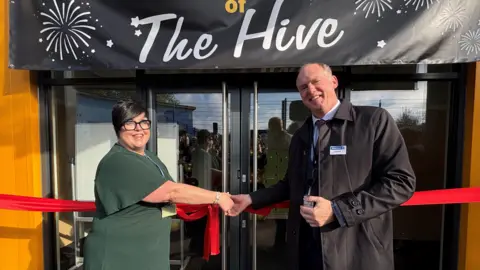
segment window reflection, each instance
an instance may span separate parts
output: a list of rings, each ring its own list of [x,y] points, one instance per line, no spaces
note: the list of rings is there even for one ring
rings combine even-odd
[[[222,94],[173,94],[157,93],[156,98],[157,139],[158,155],[164,160],[172,154],[176,156],[168,166],[172,176],[189,184],[215,190],[221,190],[222,148]],[[395,83],[394,89],[416,89],[412,90],[381,90],[377,84],[370,92],[367,85],[363,84],[360,91],[352,91],[350,96],[352,104],[377,106],[387,109],[395,119],[407,145],[411,162],[417,177],[417,191],[444,188],[447,133],[450,98],[450,83],[445,82]],[[57,154],[58,164],[60,199],[73,199],[70,161],[75,158],[76,180],[86,184],[82,188],[93,190],[85,179],[93,179],[91,175],[97,166],[93,164],[103,156],[102,147],[109,147],[112,140],[104,131],[111,130],[111,108],[116,101],[123,98],[136,97],[136,91],[123,86],[104,89],[64,87],[55,92],[58,116],[57,144],[60,150]],[[258,145],[253,146],[253,138],[250,138],[250,169],[253,169],[253,160],[257,160],[258,189],[266,188],[283,178],[288,162],[288,148],[292,136],[310,114],[301,101],[296,91],[258,94]],[[429,269],[438,269],[441,254],[442,206],[426,206],[422,207],[400,207],[394,211],[394,230],[396,269],[407,269],[416,266]],[[267,217],[258,216],[257,231],[257,269],[283,269],[286,264],[285,243],[287,209],[276,209]],[[185,223],[183,242],[179,220],[173,221],[171,240],[171,260],[181,260],[182,251],[186,269],[195,269],[203,267],[210,269],[221,269],[220,256],[215,256],[207,263],[201,257],[203,253],[203,236],[206,219]],[[60,213],[60,234],[62,269],[68,269],[74,264],[73,249],[73,222],[71,213]],[[89,229],[89,223],[84,223],[84,228],[79,232],[82,237]],[[249,178],[253,190],[253,170]],[[253,116],[253,95],[250,110]],[[256,146],[258,155],[252,156]],[[253,118],[250,122],[253,136]],[[175,142],[173,148],[167,142]],[[172,270],[179,267],[172,265]]]
[[[401,83],[391,82],[393,89],[415,89],[413,90],[398,90],[380,89],[377,83],[372,90],[368,90],[368,83],[362,84],[361,91],[351,91],[349,100],[355,105],[365,105],[385,108],[393,117],[406,142],[411,163],[417,176],[417,191],[445,188],[446,150],[448,120],[451,88],[449,82],[427,82]],[[292,136],[310,114],[303,104],[295,90],[290,93],[259,93],[258,98],[258,175],[258,188],[265,188],[279,181],[284,175],[288,161],[288,147]],[[400,207],[394,210],[394,246],[396,269],[403,270],[415,268],[438,269],[441,255],[442,223],[442,206],[424,206],[422,207]],[[257,216],[257,269],[282,269],[286,263],[285,234],[285,220],[288,213],[283,209],[277,209],[266,217]],[[251,99],[251,115],[253,115],[253,93]],[[253,119],[250,126],[253,130]]]
[[[303,105],[297,91],[288,93],[258,93],[258,128],[257,163],[258,189],[267,188],[275,184],[279,181],[284,178],[288,164],[288,152],[291,139],[296,130],[303,124],[309,113]],[[283,269],[287,263],[286,244],[286,222],[288,214],[288,209],[275,209],[267,216],[257,216],[257,232],[256,236],[257,254],[257,269]],[[251,160],[250,164],[252,188],[253,191],[253,144],[251,147]],[[253,93],[251,96],[251,110],[250,115],[253,115]],[[253,119],[251,119],[251,128],[253,128]],[[253,138],[250,141],[252,145]]]
[[[398,90],[352,91],[351,96],[351,102],[356,105],[366,105],[382,107],[388,111],[394,118],[407,146],[410,160],[417,178],[416,191],[439,189],[445,188],[445,177],[448,121],[451,87],[449,82],[416,82],[411,90]],[[442,206],[423,206],[421,207],[399,207],[393,211],[394,219],[394,245],[396,269],[426,268],[431,269],[440,269],[442,234]]]
[[[218,93],[206,94],[176,94],[156,93],[157,143],[158,155],[163,160],[171,160],[172,155],[164,152],[173,146],[178,153],[177,162],[169,168],[170,173],[178,175],[181,182],[211,190],[221,190],[222,176],[222,136],[221,132],[222,128],[221,122],[222,118],[222,94]],[[180,265],[184,265],[185,269],[200,269],[204,267],[211,269],[221,269],[221,256],[214,256],[207,262],[203,259],[204,235],[207,221],[206,217],[198,220],[183,223],[178,219],[173,219],[171,239],[171,269],[180,269]],[[174,130],[176,143],[164,139],[167,129]]]
[[[67,86],[52,90],[56,101],[51,105],[55,106],[57,127],[56,140],[58,152],[52,154],[56,155],[58,174],[58,195],[60,199],[90,201],[94,201],[93,186],[94,175],[99,161],[116,141],[116,137],[111,124],[111,108],[119,100],[125,98],[136,98],[136,92],[133,86],[129,89],[124,86],[117,88],[122,90],[118,90],[113,86],[106,89],[95,87],[73,87]],[[60,269],[69,269],[75,265],[74,230],[74,218],[73,213],[59,213],[59,225],[58,232],[60,255]],[[90,228],[90,222],[76,221],[79,249],[77,260],[81,262],[82,256],[82,243]],[[79,213],[80,216],[92,217],[95,213]],[[73,172],[74,180],[72,176],[72,168]]]

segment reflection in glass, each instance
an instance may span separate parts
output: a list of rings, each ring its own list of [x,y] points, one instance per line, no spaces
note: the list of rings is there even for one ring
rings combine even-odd
[[[56,134],[57,153],[53,153],[56,157],[58,172],[58,195],[60,199],[90,201],[94,201],[93,186],[93,181],[98,163],[116,141],[116,136],[111,123],[111,110],[113,105],[122,98],[135,98],[136,91],[132,89],[124,91],[112,90],[104,90],[97,88],[85,88],[63,87],[53,91],[54,101],[51,105],[55,106],[57,127]],[[72,213],[59,213],[59,224],[58,231],[60,254],[60,269],[70,269],[76,262],[81,263],[82,259],[82,243],[90,228],[89,217],[93,217],[94,213],[78,213],[78,216]],[[80,252],[75,253],[75,241]],[[87,217],[86,221],[80,221],[81,217]]]
[[[178,180],[188,184],[211,190],[221,191],[222,175],[221,171],[222,165],[222,115],[222,93],[213,94],[156,94],[157,143],[158,155],[162,160],[170,163],[169,171],[173,175],[178,175]],[[180,269],[182,263],[186,270],[207,268],[212,269],[221,269],[221,256],[214,256],[207,262],[203,259],[204,235],[207,219],[202,219],[190,222],[182,222],[178,219],[173,219],[171,238],[171,250],[172,270]]]
[[[407,146],[411,163],[417,178],[416,191],[439,189],[445,188],[445,179],[448,120],[451,88],[449,82],[416,82],[410,90],[399,90],[393,91],[383,90],[351,92],[351,102],[356,105],[366,105],[382,107],[388,111],[394,118]],[[423,206],[421,207],[400,207],[394,210],[394,226],[393,230],[395,259],[396,269],[439,269],[440,265],[442,236],[443,206]]]
[[[257,174],[258,178],[257,189],[268,188],[284,178],[288,164],[288,151],[291,139],[294,133],[303,123],[309,114],[301,102],[298,92],[287,93],[258,93],[258,124],[257,167]],[[275,209],[267,216],[257,216],[256,240],[257,252],[257,269],[284,269],[287,264],[286,243],[286,222],[288,214],[288,209]],[[253,170],[253,147],[251,144],[251,154],[250,170]],[[254,98],[252,93],[251,98],[251,110],[250,115],[253,115],[253,102]],[[251,190],[253,190],[253,171],[251,171]],[[253,129],[253,116],[250,121]],[[249,138],[252,145],[253,139],[254,138]],[[252,245],[256,243],[252,240]]]
[[[387,110],[394,118],[406,142],[411,162],[417,177],[417,191],[445,188],[446,151],[449,109],[451,88],[448,82],[417,82],[408,84],[411,90],[365,90],[368,85],[363,85],[362,91],[352,91],[350,95],[351,102],[355,105],[365,105],[381,107]],[[265,188],[279,181],[284,175],[288,160],[288,146],[294,133],[310,114],[301,101],[297,91],[289,93],[259,93],[258,98],[258,157],[258,188]],[[396,270],[420,269],[439,269],[442,237],[442,206],[426,206],[422,207],[400,207],[394,210],[394,251]],[[284,269],[288,255],[285,251],[285,222],[288,212],[278,209],[266,217],[257,216],[257,269]],[[253,115],[253,93],[251,97],[252,106],[250,115]],[[397,82],[391,82],[393,88],[401,88],[395,86]],[[250,120],[252,129],[254,123]]]
[[[221,190],[222,146],[222,94],[158,94],[156,96],[157,143],[158,155],[167,165],[174,180],[214,190]],[[111,86],[107,91],[98,88],[80,89],[64,86],[55,93],[58,126],[57,133],[58,154],[59,198],[92,200],[94,173],[100,159],[116,140],[111,124],[111,109],[116,100],[137,95],[135,89],[116,90]],[[411,162],[417,177],[417,191],[444,188],[447,133],[450,98],[450,82],[418,82],[409,90],[398,90],[353,91],[350,96],[353,104],[379,106],[389,111],[395,119],[407,145]],[[256,158],[258,166],[258,189],[267,188],[283,178],[288,162],[288,148],[292,136],[310,114],[301,101],[296,89],[289,93],[258,93],[258,145],[253,146],[253,138],[250,138],[251,155],[250,170]],[[400,207],[394,211],[394,229],[396,269],[408,269],[415,265],[424,269],[438,269],[441,254],[442,224],[442,206],[427,206],[423,207]],[[268,217],[257,216],[257,269],[284,269],[288,256],[285,252],[286,220],[288,211],[276,208]],[[171,261],[179,261],[183,256],[186,269],[221,269],[220,256],[215,256],[207,263],[201,257],[203,253],[203,235],[206,223],[206,219],[185,223],[183,231],[177,219],[172,226],[171,243]],[[59,239],[61,246],[62,269],[68,269],[74,264],[73,247],[73,217],[71,213],[60,213]],[[80,239],[89,231],[88,221],[79,230]],[[253,115],[253,95],[251,101],[250,115]],[[257,157],[253,157],[253,148],[257,146]],[[172,270],[179,269],[179,265],[172,265]],[[75,169],[73,182],[71,168]],[[253,130],[253,117],[249,126]],[[253,187],[253,170],[250,179]],[[76,189],[76,194],[72,190],[72,184]],[[363,85],[362,90],[368,87]]]

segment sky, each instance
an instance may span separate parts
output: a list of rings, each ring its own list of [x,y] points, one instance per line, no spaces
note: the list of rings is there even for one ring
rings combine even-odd
[[[382,106],[395,118],[399,117],[403,111],[409,110],[422,120],[424,114],[426,109],[426,86],[418,85],[416,90],[373,90],[351,91],[351,97],[350,101],[355,105],[364,105],[379,106],[380,100]],[[221,131],[222,127],[222,93],[217,93],[205,94],[175,94],[175,97],[179,100],[181,105],[187,105],[197,107],[193,114],[193,124],[196,129],[206,129],[212,131],[213,122],[217,122]],[[258,129],[266,129],[268,121],[271,117],[281,117],[282,100],[287,99],[287,104],[301,99],[296,89],[292,89],[292,92],[272,93],[263,93],[259,88],[258,101]],[[251,115],[253,115],[253,94],[251,94]],[[287,128],[293,121],[287,120]],[[253,118],[250,122],[253,128]]]

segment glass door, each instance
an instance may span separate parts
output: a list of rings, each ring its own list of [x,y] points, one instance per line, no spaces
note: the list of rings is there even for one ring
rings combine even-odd
[[[248,194],[252,188],[252,176],[250,172],[251,164],[251,156],[250,139],[251,135],[250,118],[250,110],[251,106],[250,97],[250,92],[237,89],[234,91],[230,91],[231,99],[230,115],[229,119],[231,128],[230,139],[231,158],[230,162],[230,190],[231,194]],[[229,259],[228,270],[250,270],[251,266],[250,237],[250,215],[247,213],[243,213],[238,216],[229,218]]]
[[[241,183],[242,179],[246,179],[241,167],[243,164],[240,151],[243,141],[241,122],[244,117],[242,113],[242,102],[239,89],[228,89],[227,84],[219,81],[217,89],[188,89],[171,91],[167,89],[154,91],[154,106],[150,106],[152,110],[152,128],[157,130],[156,139],[151,142],[151,148],[155,149],[160,159],[167,165],[172,176],[177,175],[176,181],[197,186],[206,189],[227,192],[234,194],[240,193],[242,189]],[[191,222],[184,222],[178,219],[173,219],[171,238],[171,270],[210,269],[216,270],[237,269],[240,253],[240,230],[242,226],[241,217],[227,219],[221,212],[221,253],[217,256],[211,256],[208,262],[203,259],[204,235],[207,219],[205,218]]]
[[[303,104],[296,89],[272,89],[262,88],[259,92],[259,85],[253,81],[253,87],[246,90],[251,105],[249,111],[250,118],[248,122],[251,130],[249,150],[250,154],[250,187],[252,191],[269,187],[284,178],[288,163],[288,151],[291,139],[296,130],[300,127],[308,116],[309,112]],[[268,216],[250,215],[249,248],[246,252],[251,266],[243,269],[283,269],[287,264],[286,233],[287,209],[275,209]]]
[[[364,83],[352,82],[349,89],[342,89],[336,93],[342,99],[348,100],[354,105],[364,105],[381,107],[392,115],[405,141],[411,163],[417,178],[417,191],[441,189],[446,187],[448,129],[452,89],[450,82],[402,81]],[[289,90],[266,88],[253,83],[253,87],[247,90],[251,104],[249,112],[249,122],[252,133],[250,138],[251,146],[251,164],[250,169],[252,190],[267,188],[283,178],[288,165],[288,149],[292,136],[310,114],[309,110],[304,106],[296,89]],[[444,239],[451,237],[452,232],[445,228],[446,215],[442,206],[400,207],[393,211],[394,220],[393,227],[393,246],[396,269],[404,270],[418,267],[439,270],[441,261],[448,255],[449,241]],[[287,262],[286,243],[286,220],[288,213],[285,209],[276,209],[267,216],[250,216],[249,240],[249,248],[245,250],[244,258],[250,260],[250,267],[241,269],[283,269]]]

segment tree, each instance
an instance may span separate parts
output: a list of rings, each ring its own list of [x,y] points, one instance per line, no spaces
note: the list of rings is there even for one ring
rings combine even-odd
[[[112,99],[118,100],[130,98],[136,98],[136,91],[127,90],[127,91],[103,89],[105,90],[93,90],[88,89],[84,90],[79,90],[84,93],[88,94],[102,97]]]
[[[421,126],[419,117],[414,115],[414,114],[411,109],[403,109],[402,113],[398,119],[396,121],[397,125],[399,129],[406,128],[417,128]]]
[[[82,92],[91,95],[118,100],[125,99],[129,98],[138,99],[137,91],[133,90],[115,90],[105,89],[101,90],[81,89],[77,89],[78,92]],[[180,103],[173,94],[156,94],[156,103],[165,103],[178,105]]]
[[[157,103],[165,103],[179,105],[180,103],[178,99],[172,94],[158,94],[156,95],[157,101]]]

